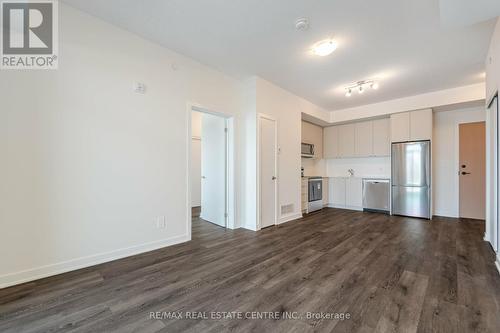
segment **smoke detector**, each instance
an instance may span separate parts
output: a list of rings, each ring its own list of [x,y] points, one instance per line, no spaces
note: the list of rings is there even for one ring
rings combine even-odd
[[[295,25],[296,29],[299,31],[304,31],[308,30],[309,26],[309,22],[307,18],[300,18],[296,20]]]

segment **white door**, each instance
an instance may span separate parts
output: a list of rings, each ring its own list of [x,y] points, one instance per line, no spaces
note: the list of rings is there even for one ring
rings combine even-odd
[[[260,164],[259,168],[260,176],[260,227],[263,228],[271,226],[276,224],[277,216],[277,142],[277,130],[276,121],[263,117],[259,117],[259,134]]]
[[[212,223],[225,227],[226,225],[226,127],[226,119],[216,116],[208,114],[203,114],[202,118],[201,151],[201,164],[202,174],[201,197],[201,218]]]

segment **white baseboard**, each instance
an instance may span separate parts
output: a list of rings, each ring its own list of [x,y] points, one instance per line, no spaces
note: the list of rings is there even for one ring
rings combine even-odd
[[[294,214],[281,217],[279,221],[278,220],[278,224],[282,224],[288,222],[302,218],[302,213],[298,213]]]
[[[182,235],[148,243],[89,256],[78,258],[54,264],[46,265],[31,269],[8,274],[0,276],[0,289],[31,281],[80,269],[127,257],[173,245],[189,241],[190,239],[189,235]]]

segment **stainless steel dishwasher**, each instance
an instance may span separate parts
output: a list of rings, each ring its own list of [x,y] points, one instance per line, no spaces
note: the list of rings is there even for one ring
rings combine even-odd
[[[390,183],[389,179],[363,179],[363,210],[368,211],[382,212],[388,214],[390,211]]]

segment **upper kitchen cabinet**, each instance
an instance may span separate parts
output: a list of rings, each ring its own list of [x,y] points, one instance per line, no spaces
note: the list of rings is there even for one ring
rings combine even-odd
[[[391,142],[399,142],[410,141],[410,116],[409,112],[402,113],[392,114],[390,118],[391,126]]]
[[[301,143],[314,144],[314,156],[312,157],[319,159],[323,158],[323,128],[319,126],[303,121],[302,122],[302,134]]]
[[[339,156],[338,144],[339,142],[339,133],[338,126],[330,126],[332,127],[328,127],[324,128],[324,138],[323,142],[324,142],[323,148],[324,158],[338,158]]]
[[[373,145],[374,139],[373,122],[371,121],[367,121],[363,122],[355,123],[355,156],[373,156]]]
[[[427,140],[431,140],[432,136],[433,128],[433,115],[431,109],[425,109],[427,110],[422,110],[410,112],[410,141]]]
[[[340,125],[324,128],[324,158],[330,158],[367,157],[378,156],[390,156],[390,122],[389,118],[359,122],[352,124]]]
[[[390,135],[391,135],[390,121],[389,117],[384,119],[374,120],[373,123],[373,156],[389,156],[391,147],[391,139]]]
[[[400,113],[391,115],[391,142],[419,141],[420,140],[430,140],[432,137],[433,122],[432,117],[432,110],[430,109]]]
[[[338,155],[341,157],[351,157],[355,156],[355,124],[348,124],[344,125],[340,125],[338,131]]]

